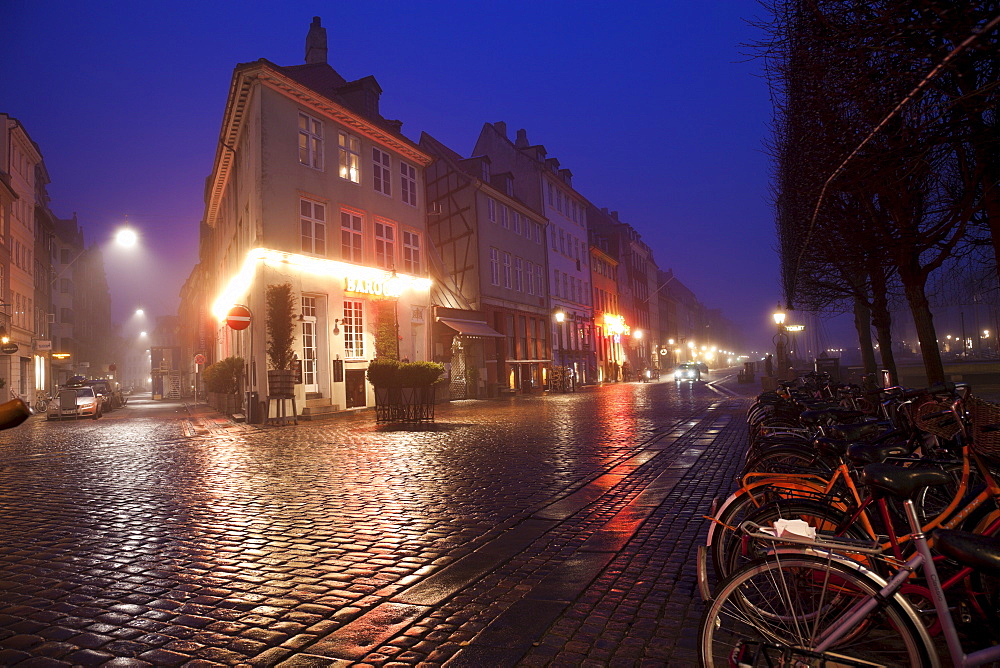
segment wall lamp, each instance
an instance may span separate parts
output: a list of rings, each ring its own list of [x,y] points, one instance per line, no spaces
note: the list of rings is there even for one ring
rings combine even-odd
[[[342,319],[336,318],[334,322],[335,322],[332,332],[335,336],[340,334],[340,330],[338,326],[341,321],[342,323]]]

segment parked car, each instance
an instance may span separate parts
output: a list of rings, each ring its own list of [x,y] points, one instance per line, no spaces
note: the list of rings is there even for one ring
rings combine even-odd
[[[64,387],[59,393],[58,400],[50,404],[47,414],[47,419],[51,420],[55,419],[89,417],[96,419],[102,416],[101,399],[93,388],[89,386],[77,386],[75,387]]]
[[[88,379],[82,384],[92,386],[97,393],[103,395],[104,401],[104,412],[110,412],[125,405],[126,400],[120,389],[117,388],[115,382],[107,379]]]
[[[690,362],[678,365],[674,370],[674,381],[684,381],[686,380],[695,382],[701,380],[701,370],[697,363]]]

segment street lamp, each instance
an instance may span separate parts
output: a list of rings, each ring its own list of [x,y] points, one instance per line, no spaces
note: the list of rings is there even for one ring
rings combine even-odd
[[[787,336],[785,328],[786,313],[781,309],[780,303],[777,309],[772,316],[778,330],[774,340],[776,347],[777,374],[779,378],[784,376],[787,369],[786,349],[787,343]]]

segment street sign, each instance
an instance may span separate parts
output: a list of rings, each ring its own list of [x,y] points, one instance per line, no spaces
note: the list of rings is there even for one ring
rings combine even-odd
[[[228,311],[226,319],[227,325],[234,330],[242,330],[247,328],[251,322],[251,312],[247,307],[240,305],[235,305]]]
[[[0,346],[0,353],[9,355],[18,352],[19,348],[18,344],[13,342],[9,342]]]
[[[194,363],[197,365],[203,365],[207,362],[205,355],[201,354],[197,354],[194,359]]]

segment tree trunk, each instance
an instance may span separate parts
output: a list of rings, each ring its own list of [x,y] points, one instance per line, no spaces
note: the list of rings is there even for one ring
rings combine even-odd
[[[890,373],[890,384],[899,386],[899,378],[892,350],[891,315],[888,306],[886,281],[884,273],[877,269],[871,273],[872,285],[872,321],[876,330],[882,367]]]
[[[928,385],[945,382],[945,376],[933,322],[933,318],[924,288],[924,281],[903,275],[902,279],[905,293],[914,321]]]
[[[858,337],[863,367],[863,371],[866,376],[875,373],[877,369],[871,335],[871,311],[867,301],[858,297],[854,297],[854,319]]]

